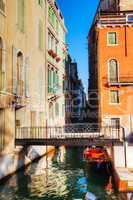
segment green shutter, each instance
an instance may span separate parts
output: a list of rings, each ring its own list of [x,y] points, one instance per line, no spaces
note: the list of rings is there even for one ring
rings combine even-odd
[[[48,91],[50,94],[51,90],[51,71],[52,70],[48,69]]]
[[[42,8],[43,4],[43,0],[38,0],[38,3]]]
[[[57,91],[59,88],[59,75],[57,73],[57,85],[56,83],[57,87]]]
[[[44,46],[43,41],[44,43],[43,36],[43,23],[40,19],[39,22],[39,48],[42,50]]]
[[[55,94],[56,90],[56,74],[54,70],[53,75],[53,91]]]
[[[25,4],[24,0],[17,0],[17,21],[18,27],[20,30],[20,31],[24,32],[24,25],[25,11]]]

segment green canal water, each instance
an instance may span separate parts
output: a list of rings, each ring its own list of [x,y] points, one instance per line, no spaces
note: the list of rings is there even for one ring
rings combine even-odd
[[[126,200],[127,198],[120,197],[114,190],[113,185],[112,186],[113,190],[111,192],[110,189],[111,177],[104,173],[93,171],[88,164],[84,161],[83,156],[83,149],[75,148],[71,148],[65,149],[64,147],[60,147],[59,149],[54,152],[50,153],[48,157],[44,157],[38,161],[29,166],[28,168],[23,171],[18,172],[5,182],[0,185],[0,200],[77,200],[84,199],[86,190],[93,193],[102,200]],[[82,185],[80,181],[84,179],[86,182]]]

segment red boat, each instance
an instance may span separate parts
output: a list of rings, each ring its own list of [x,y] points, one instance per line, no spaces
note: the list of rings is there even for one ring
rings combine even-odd
[[[87,148],[84,152],[84,158],[86,159],[95,160],[100,159],[104,159],[105,155],[105,151],[103,149],[99,148]]]

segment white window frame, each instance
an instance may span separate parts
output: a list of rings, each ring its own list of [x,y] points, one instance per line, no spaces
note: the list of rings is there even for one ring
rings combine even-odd
[[[120,75],[119,77],[120,73],[120,64],[118,60],[116,59],[118,58],[111,57],[113,58],[109,58],[107,61],[108,67],[108,83],[110,83],[110,69],[109,71],[110,67],[110,61],[112,60],[116,60],[117,61],[118,73],[118,84],[120,81]]]
[[[112,105],[117,105],[115,106],[120,105],[120,91],[119,90],[115,90],[111,89],[113,90],[109,90],[109,104]],[[119,102],[111,102],[111,91],[117,91],[118,92],[118,96]]]
[[[114,31],[108,31],[107,34],[107,46],[118,46],[118,32]],[[109,34],[111,33],[115,33],[116,35],[116,44],[110,44],[109,41]]]

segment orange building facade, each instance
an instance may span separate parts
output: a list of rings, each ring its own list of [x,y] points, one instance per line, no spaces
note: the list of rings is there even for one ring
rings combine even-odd
[[[133,130],[133,13],[133,9],[124,11],[118,10],[111,11],[111,12],[101,9],[101,2],[89,34],[89,48],[90,54],[89,73],[90,71],[89,92],[90,102],[92,99],[94,105],[90,104],[90,109],[92,113],[96,112],[95,119],[97,116],[97,122],[101,125],[108,126],[122,126],[127,128],[131,133]],[[97,101],[94,102],[94,95]],[[118,4],[115,8],[118,9]]]

